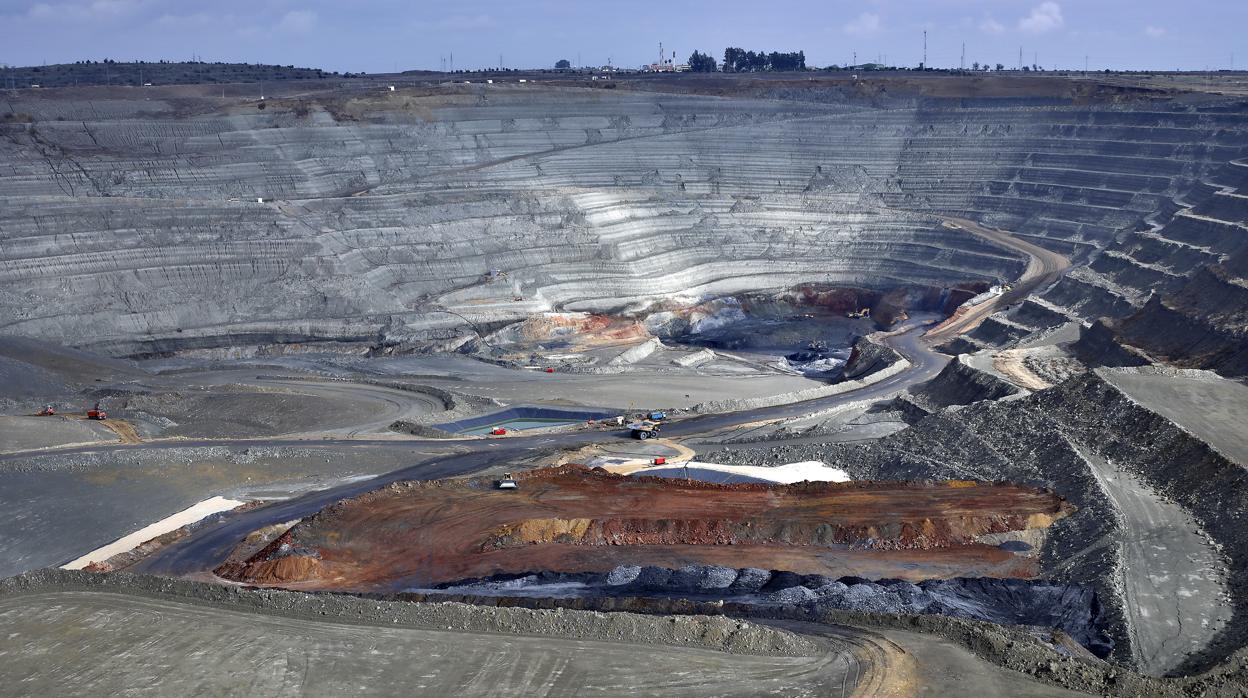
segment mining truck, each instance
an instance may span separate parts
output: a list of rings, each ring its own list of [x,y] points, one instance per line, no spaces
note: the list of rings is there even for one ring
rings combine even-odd
[[[658,437],[660,430],[660,423],[647,419],[641,421],[630,423],[628,426],[633,437],[642,440]]]
[[[504,473],[502,478],[496,482],[496,489],[505,490],[511,490],[518,489],[518,482],[513,478],[511,473]]]
[[[98,420],[103,420],[107,419],[107,413],[100,407],[100,403],[97,401],[92,409],[89,409],[86,414],[87,419]]]
[[[54,416],[56,413],[55,409],[52,404],[47,404],[36,414],[39,416]]]

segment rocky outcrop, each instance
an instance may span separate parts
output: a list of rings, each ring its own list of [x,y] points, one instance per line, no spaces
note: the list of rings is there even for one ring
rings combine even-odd
[[[904,360],[900,354],[882,342],[867,336],[856,342],[843,369],[843,377],[847,380],[856,380],[861,379],[871,374],[885,369]]]
[[[965,405],[984,400],[995,400],[1020,393],[1020,389],[997,377],[969,366],[959,357],[955,357],[936,377],[931,380],[913,387],[909,391],[911,399],[930,412],[954,405]]]
[[[1237,377],[1248,375],[1248,272],[1248,248],[1225,264],[1202,268],[1178,293],[1167,296],[1154,296],[1144,308],[1114,325],[1116,339],[1128,345],[1141,348],[1153,356],[1183,367],[1210,369],[1226,376]]]
[[[1081,328],[1079,339],[1070,346],[1075,356],[1089,365],[1114,367],[1129,366],[1142,366],[1150,363],[1150,357],[1145,356],[1138,350],[1133,350],[1118,342],[1113,329],[1107,320],[1102,319],[1095,322],[1089,328]]]

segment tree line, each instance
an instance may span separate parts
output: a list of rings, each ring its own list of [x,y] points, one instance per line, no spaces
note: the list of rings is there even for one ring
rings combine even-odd
[[[748,51],[734,47],[725,48],[723,60],[723,72],[748,72],[791,71],[806,70],[806,65],[804,51],[789,52],[762,52]]]

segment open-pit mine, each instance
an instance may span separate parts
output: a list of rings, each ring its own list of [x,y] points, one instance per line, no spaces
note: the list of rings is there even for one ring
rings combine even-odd
[[[157,694],[454,694],[925,695],[1242,695],[1248,685],[1248,87],[1241,73],[1183,75],[806,71],[760,74],[417,73],[341,78],[220,85],[91,86],[6,90],[0,112],[0,519],[0,677],[24,693],[100,695],[142,685]]]

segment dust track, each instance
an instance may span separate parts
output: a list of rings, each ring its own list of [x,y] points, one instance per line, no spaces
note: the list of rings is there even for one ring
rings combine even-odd
[[[1071,266],[1070,260],[1061,255],[1036,245],[1007,232],[986,227],[970,220],[959,218],[949,218],[946,226],[963,230],[993,243],[1024,254],[1028,259],[1028,264],[1023,274],[1008,292],[975,306],[961,309],[946,321],[931,329],[925,336],[930,341],[944,340],[973,330],[988,317],[999,310],[1023,299],[1034,290],[1054,281]]]

